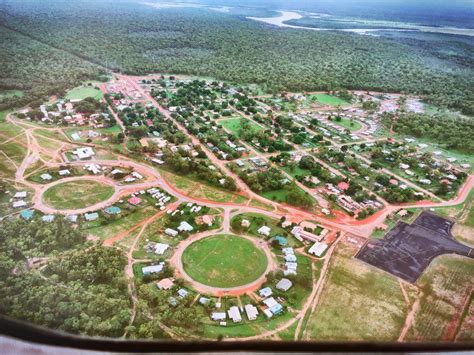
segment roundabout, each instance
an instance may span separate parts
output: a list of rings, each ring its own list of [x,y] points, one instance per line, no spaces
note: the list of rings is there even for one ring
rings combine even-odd
[[[180,243],[170,262],[176,267],[177,276],[182,277],[196,288],[202,292],[219,296],[228,295],[239,295],[256,289],[264,283],[266,274],[275,268],[273,256],[266,243],[256,238],[226,234],[217,234],[203,233]]]

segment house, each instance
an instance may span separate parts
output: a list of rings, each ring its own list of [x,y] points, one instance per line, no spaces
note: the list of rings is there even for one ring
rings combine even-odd
[[[66,219],[72,223],[76,223],[78,218],[78,215],[69,215],[65,218],[68,218]]]
[[[137,172],[133,171],[135,172],[132,172],[132,176],[139,180],[143,179],[143,176]]]
[[[288,291],[292,286],[292,282],[289,280],[285,278],[283,278],[276,284],[276,288],[279,290],[284,291]]]
[[[428,179],[420,179],[419,182],[426,185],[430,185],[431,183],[432,182]]]
[[[294,238],[300,239],[304,239],[309,241],[314,242],[322,240],[323,237],[320,234],[319,236],[310,232],[306,231],[300,226],[296,226],[292,229],[291,234],[296,237]]]
[[[272,229],[267,226],[264,226],[260,227],[257,231],[257,233],[262,235],[269,236],[271,231],[271,230]]]
[[[168,298],[168,302],[171,306],[175,307],[177,306],[179,302],[178,301],[175,297],[170,297]]]
[[[272,297],[264,300],[263,302],[268,308],[271,312],[271,313],[275,315],[281,313],[283,309],[283,307]]]
[[[266,287],[261,289],[260,288],[259,293],[260,297],[264,298],[268,297],[272,295],[272,289],[270,287]]]
[[[205,305],[209,303],[210,301],[210,299],[205,297],[201,297],[199,298],[199,302],[201,305]]]
[[[53,177],[49,174],[47,173],[45,173],[40,176],[43,181],[48,181],[52,180]]]
[[[97,220],[99,216],[97,212],[92,212],[94,213],[86,213],[84,216],[85,220],[88,221],[88,222]]]
[[[163,255],[165,252],[169,247],[169,245],[168,244],[160,243],[156,243],[155,248],[155,253],[158,255]]]
[[[194,229],[193,228],[188,222],[184,221],[182,221],[178,227],[177,229],[182,232],[190,232]]]
[[[29,220],[33,217],[34,213],[34,211],[30,209],[28,210],[23,210],[20,214],[21,217],[25,220]]]
[[[47,222],[49,223],[54,221],[55,216],[53,215],[45,215],[42,217],[42,221]]]
[[[175,230],[170,228],[166,228],[165,230],[165,234],[170,235],[168,236],[176,237],[178,235],[178,231]]]
[[[250,225],[250,221],[246,220],[248,219],[243,219],[241,223],[241,226],[245,228],[248,228]]]
[[[143,275],[148,275],[161,272],[162,271],[164,267],[164,263],[162,261],[160,264],[156,265],[147,266],[142,268],[142,271]]]
[[[226,313],[224,312],[213,312],[211,315],[211,319],[214,321],[224,321],[226,318]]]
[[[346,182],[341,182],[337,185],[340,190],[344,191],[348,189],[349,189],[349,184]]]
[[[205,216],[198,216],[196,219],[196,223],[199,224],[204,225],[204,224],[208,226],[212,226],[213,222],[213,216],[207,215],[203,215]]]
[[[189,293],[186,289],[182,288],[178,290],[178,294],[180,298],[185,298]]]
[[[21,200],[17,201],[14,201],[12,205],[14,209],[15,208],[20,208],[25,206],[28,204],[25,201]]]
[[[84,168],[95,175],[99,174],[101,171],[101,166],[96,164],[86,164]]]
[[[138,205],[140,204],[142,200],[139,197],[135,196],[134,196],[129,199],[128,198],[128,203],[134,206]]]
[[[284,261],[291,262],[296,262],[297,260],[296,256],[293,254],[287,254],[289,255],[285,255],[284,259],[286,260]]]
[[[59,170],[59,175],[62,176],[67,176],[71,174],[69,170],[67,169],[62,169],[64,170]]]
[[[170,278],[166,278],[161,280],[156,284],[159,289],[164,290],[168,290],[172,288],[174,284],[173,280]]]
[[[16,198],[21,199],[26,198],[27,194],[27,192],[25,191],[19,191],[21,192],[16,192],[14,196],[14,198]]]
[[[276,236],[274,239],[277,241],[280,246],[282,246],[282,247],[287,245],[288,243],[287,239],[285,237],[281,236]]]
[[[141,138],[139,141],[139,142],[143,148],[145,148],[149,147],[149,144],[147,139],[145,138]]]
[[[293,248],[289,247],[285,248],[282,248],[282,251],[284,255],[294,255],[294,252]]]
[[[91,147],[83,147],[81,148],[77,148],[77,149],[73,151],[73,154],[77,156],[80,160],[83,160],[90,159],[93,155],[94,157],[95,153]]]
[[[324,253],[328,247],[328,245],[324,243],[318,242],[316,242],[308,251],[308,253],[312,254],[318,257],[321,257]]]
[[[258,310],[254,305],[248,304],[244,306],[245,311],[249,320],[256,320],[256,319],[258,315]]]
[[[270,309],[267,309],[263,310],[263,311],[267,318],[271,318],[273,315],[273,314]]]
[[[232,306],[228,311],[228,315],[230,319],[232,319],[234,323],[238,323],[242,321],[242,320],[238,307],[234,306]]]
[[[121,213],[121,209],[119,207],[115,206],[109,206],[103,211],[106,213],[110,215],[117,215]]]

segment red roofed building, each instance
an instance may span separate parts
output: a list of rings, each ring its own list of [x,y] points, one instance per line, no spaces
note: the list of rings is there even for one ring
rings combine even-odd
[[[140,204],[142,200],[139,198],[135,196],[133,197],[131,197],[128,201],[128,203],[132,205],[136,205]]]
[[[391,185],[397,186],[398,185],[398,181],[395,179],[390,179],[389,182]]]
[[[344,191],[348,189],[349,188],[349,184],[346,182],[341,182],[337,185],[338,187],[338,188]]]
[[[153,124],[152,120],[148,119],[147,118],[146,122],[149,127],[153,126]]]

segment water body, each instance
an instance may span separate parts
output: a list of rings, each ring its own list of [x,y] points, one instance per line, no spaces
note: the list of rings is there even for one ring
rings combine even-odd
[[[349,28],[339,29],[333,28],[311,27],[293,25],[286,23],[287,21],[298,20],[304,17],[304,16],[297,12],[291,11],[278,11],[281,16],[273,17],[268,17],[264,18],[260,17],[246,17],[249,19],[281,27],[319,31],[334,31],[351,32],[361,34],[373,34],[379,31],[414,31],[445,34],[457,35],[474,36],[474,29],[467,28],[447,27],[442,26],[438,27],[434,26],[425,26],[395,22],[392,23],[394,28],[388,29],[386,27],[376,28]],[[386,21],[383,23],[389,25],[390,21]]]

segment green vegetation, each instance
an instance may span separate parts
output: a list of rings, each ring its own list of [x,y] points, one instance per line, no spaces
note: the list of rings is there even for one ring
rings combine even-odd
[[[48,205],[54,208],[61,209],[78,209],[88,207],[110,198],[115,191],[113,186],[90,180],[78,180],[76,181],[71,181],[55,185],[45,191],[43,195],[43,201]]]
[[[325,31],[278,30],[252,21],[243,21],[241,17],[197,9],[177,9],[155,10],[144,4],[126,3],[112,7],[106,2],[73,3],[56,0],[46,2],[6,0],[4,7],[8,10],[1,14],[2,30],[2,48],[1,83],[12,89],[26,90],[38,97],[50,93],[57,93],[87,79],[104,78],[104,73],[96,63],[129,74],[140,74],[159,71],[208,76],[226,80],[260,84],[267,91],[291,91],[334,90],[340,88],[372,89],[389,92],[413,92],[425,95],[428,101],[441,106],[456,107],[467,113],[473,113],[471,60],[469,46],[460,41],[453,44],[443,37],[431,41],[391,39]],[[457,55],[447,55],[438,49],[447,42]],[[102,21],[100,26],[90,25],[96,21]],[[9,101],[10,106],[21,101]]]
[[[123,269],[125,265],[125,258],[117,249],[97,247],[84,249],[86,236],[64,219],[57,216],[53,222],[48,223],[39,221],[7,220],[2,221],[0,231],[0,296],[2,300],[0,307],[1,314],[63,331],[87,335],[116,337],[121,336],[130,318],[130,303],[127,293],[127,288],[123,278]],[[46,268],[40,270],[28,268],[26,262],[33,257],[50,257],[46,261]],[[61,257],[55,257],[60,253]]]
[[[472,275],[474,272],[474,265],[471,260],[463,257],[450,255],[444,255],[434,259],[426,271],[417,282],[421,290],[421,296],[420,307],[416,314],[412,325],[407,334],[407,340],[426,341],[454,340],[456,333],[456,328],[452,328],[452,322],[458,320],[461,324],[463,320],[463,311],[466,301],[469,305],[469,298],[472,291],[471,287],[472,283]],[[472,340],[472,332],[462,335],[463,339],[457,340]],[[469,323],[466,316],[466,326]]]
[[[306,336],[312,340],[353,341],[375,339],[382,341],[395,341],[398,337],[403,326],[408,309],[396,278],[366,265],[353,258],[355,249],[340,243],[333,256],[319,304],[307,325]]]
[[[257,249],[251,241],[241,237],[230,235],[218,235],[199,240],[186,248],[182,256],[182,260],[185,271],[195,280],[206,285],[225,288],[244,285],[253,281],[263,274],[267,266],[268,261],[263,251]]]
[[[343,99],[336,96],[325,94],[314,94],[316,95],[311,95],[310,98],[314,98],[320,103],[324,105],[337,106],[341,106],[346,105],[349,103],[347,101]]]
[[[339,118],[337,117],[336,117],[333,122],[336,124],[345,128],[352,132],[360,130],[362,127],[362,125],[356,120],[352,120],[344,118],[337,119]]]
[[[245,118],[232,118],[228,119],[220,120],[220,124],[227,129],[233,133],[239,136],[240,136],[242,132],[241,131],[243,126],[247,127],[247,128],[253,130],[251,131],[257,132],[264,129],[262,127],[249,120]],[[242,124],[242,120],[244,120],[245,124],[245,125]]]
[[[77,99],[82,100],[89,97],[93,98],[96,100],[100,100],[103,96],[103,95],[102,91],[96,88],[89,86],[80,86],[82,87],[77,87],[67,92],[67,93],[65,97],[66,99],[73,100]]]
[[[390,115],[386,115],[383,121],[386,127],[391,127],[395,132],[406,135],[410,135],[416,137],[424,137],[437,142],[441,142],[445,148],[473,154],[474,152],[474,141],[472,138],[474,134],[474,120],[467,118],[455,118],[448,115],[436,115],[432,116],[424,114],[407,113],[400,115],[395,119]]]

